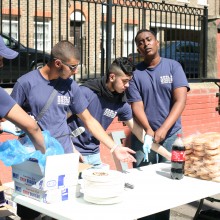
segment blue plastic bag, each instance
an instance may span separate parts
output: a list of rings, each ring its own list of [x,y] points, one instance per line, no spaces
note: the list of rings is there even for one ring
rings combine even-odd
[[[41,170],[44,170],[46,162],[46,157],[52,155],[57,155],[64,154],[64,152],[63,148],[59,142],[54,138],[50,135],[49,131],[42,131],[43,134],[46,147],[46,152],[47,153],[43,154],[39,150],[35,150],[35,148],[30,139],[27,135],[19,140],[9,140],[5,142],[3,142],[0,146],[0,159],[6,166],[10,166],[18,164],[33,158],[37,160],[39,165],[41,168]]]

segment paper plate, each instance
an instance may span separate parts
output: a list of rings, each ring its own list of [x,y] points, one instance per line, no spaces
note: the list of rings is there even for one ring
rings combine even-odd
[[[84,195],[84,200],[88,202],[90,202],[96,204],[103,204],[103,205],[107,204],[105,205],[110,204],[115,204],[123,201],[123,196],[121,195],[115,197],[107,198],[98,198],[89,196],[85,194]]]

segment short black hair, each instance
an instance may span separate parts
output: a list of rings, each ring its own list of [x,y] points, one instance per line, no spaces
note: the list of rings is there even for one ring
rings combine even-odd
[[[156,35],[154,31],[147,29],[142,29],[138,31],[135,37],[135,43],[137,43],[137,36],[142,33],[145,32],[150,32],[155,38],[156,40]]]
[[[135,67],[133,63],[126,57],[118,57],[120,58],[116,58],[112,63],[107,74],[108,77],[110,73],[110,72],[114,72],[113,70],[117,68],[121,69],[126,75],[131,76],[133,75],[133,71],[135,70]]]
[[[50,57],[50,61],[51,61],[55,58],[62,60],[64,62],[66,62],[73,57],[77,60],[80,60],[80,53],[78,49],[74,44],[69,41],[65,40],[61,40],[63,41],[60,41],[52,48]]]

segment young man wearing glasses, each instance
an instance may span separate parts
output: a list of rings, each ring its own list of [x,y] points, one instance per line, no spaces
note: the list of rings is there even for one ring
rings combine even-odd
[[[60,41],[51,49],[51,60],[41,70],[34,70],[20,77],[17,81],[13,89],[11,96],[28,112],[36,118],[44,106],[53,91],[56,90],[57,92],[49,107],[41,119],[37,122],[43,130],[49,130],[51,135],[60,142],[64,149],[65,153],[69,153],[73,152],[73,148],[70,135],[71,131],[67,124],[67,111],[70,109],[72,113],[77,115],[83,122],[89,131],[100,141],[110,149],[113,149],[116,157],[123,162],[130,162],[135,161],[134,157],[129,153],[135,153],[135,152],[125,147],[115,147],[117,146],[104,130],[97,120],[93,118],[87,109],[88,104],[75,81],[70,78],[72,75],[77,73],[77,66],[79,63],[80,55],[76,47],[68,41]],[[33,219],[40,214],[29,210],[21,206],[18,206],[18,215],[24,219]]]
[[[87,128],[93,135],[110,149],[116,145],[113,141],[107,134],[97,120],[93,118],[87,109],[89,103],[85,99],[76,82],[70,78],[72,75],[77,73],[77,65],[79,64],[80,56],[79,51],[75,48],[73,44],[67,41],[61,41],[52,48],[51,55],[51,60],[41,70],[34,70],[20,77],[17,81],[13,89],[11,96],[28,112],[36,118],[43,107],[49,98],[54,89],[58,91],[50,106],[38,122],[43,130],[49,130],[52,136],[56,138],[63,146],[65,153],[69,153],[73,152],[72,143],[70,139],[70,130],[66,122],[67,112],[69,109],[81,119]],[[127,148],[117,148],[115,153],[119,160],[127,162],[133,161],[134,159],[130,153],[135,153]]]

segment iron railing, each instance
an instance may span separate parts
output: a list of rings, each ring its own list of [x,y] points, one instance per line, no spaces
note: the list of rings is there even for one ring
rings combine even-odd
[[[160,2],[155,2],[140,0],[42,0],[0,0],[0,33],[8,35],[8,46],[18,51],[21,54],[15,60],[11,61],[5,60],[5,66],[0,72],[0,84],[13,84],[19,76],[35,68],[39,68],[48,61],[51,47],[60,40],[66,39],[74,43],[79,49],[81,53],[81,61],[78,73],[74,78],[78,81],[86,80],[90,78],[96,78],[105,74],[110,64],[116,57],[123,56],[130,57],[134,62],[138,62],[141,58],[137,53],[136,46],[134,42],[135,35],[139,29],[145,28],[154,30],[160,43],[160,55],[178,60],[182,65],[189,80],[204,78],[207,76],[207,41],[208,11],[207,7],[201,8],[190,7],[184,4],[180,5],[168,4],[164,1]],[[16,41],[14,43],[11,37],[14,37]]]

